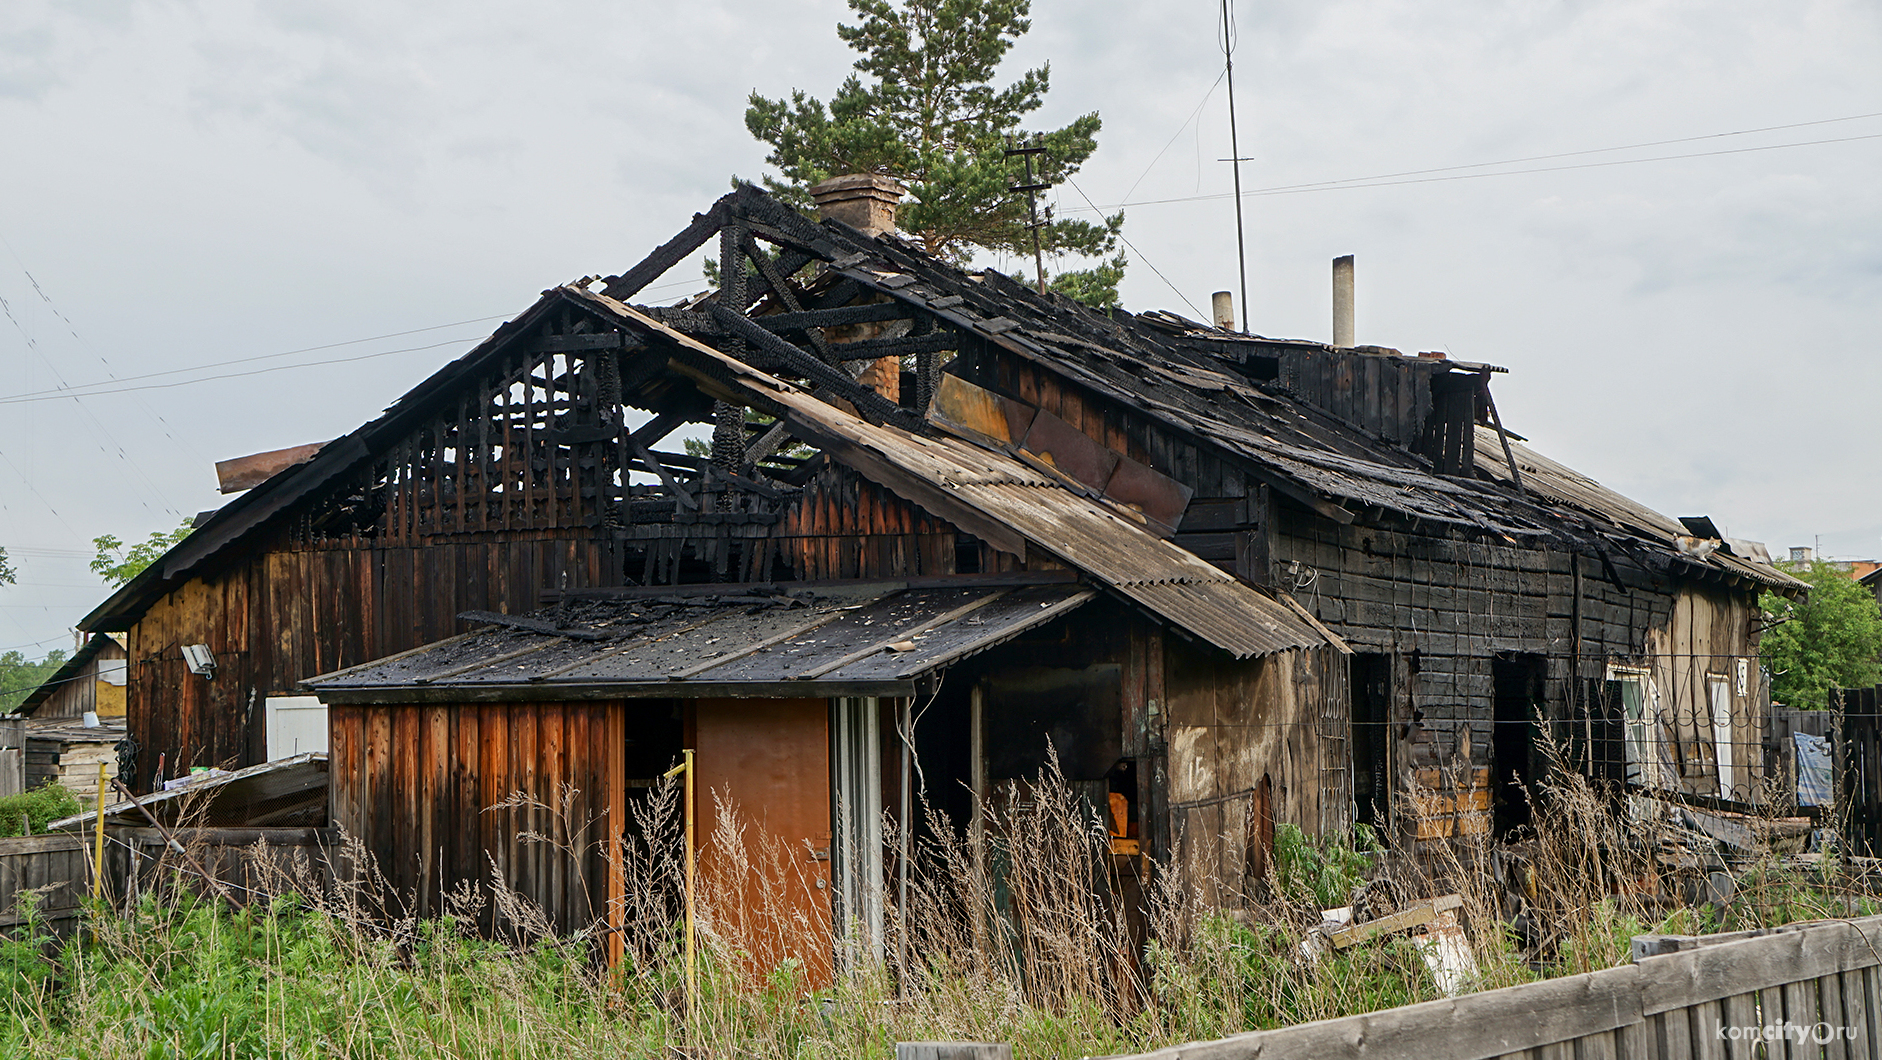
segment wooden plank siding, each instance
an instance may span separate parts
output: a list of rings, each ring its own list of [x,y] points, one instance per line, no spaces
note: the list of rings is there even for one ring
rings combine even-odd
[[[130,729],[141,745],[133,785],[147,791],[161,753],[170,777],[197,765],[236,768],[266,760],[261,700],[269,695],[297,694],[300,680],[420,646],[464,631],[456,615],[465,610],[520,612],[535,609],[541,588],[565,585],[582,588],[620,583],[611,545],[579,530],[511,534],[500,540],[488,533],[418,545],[388,546],[364,538],[307,545],[278,538],[224,571],[190,580],[155,603],[130,632],[131,681],[127,699]],[[184,644],[207,644],[218,662],[212,679],[190,674],[181,656]]]
[[[365,845],[401,911],[428,918],[447,912],[446,892],[463,882],[474,883],[487,899],[498,884],[542,910],[558,932],[568,933],[607,920],[622,886],[609,854],[626,818],[623,746],[629,706],[600,701],[576,703],[334,706],[330,709],[333,814]],[[497,907],[486,901],[480,914],[486,931],[507,930]]]

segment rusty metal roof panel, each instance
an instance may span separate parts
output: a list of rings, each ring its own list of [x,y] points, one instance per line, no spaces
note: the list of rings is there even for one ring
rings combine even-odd
[[[306,683],[323,695],[367,692],[395,702],[422,690],[426,698],[554,699],[576,687],[589,699],[613,689],[623,694],[683,697],[747,688],[825,696],[832,688],[899,687],[1076,609],[1098,593],[1079,583],[1005,586],[990,578],[990,584],[918,589],[895,583],[769,591],[757,600],[748,590],[685,598],[592,599],[535,612],[528,620],[561,626],[564,634],[521,634],[500,625],[435,643],[404,655],[314,678]]]

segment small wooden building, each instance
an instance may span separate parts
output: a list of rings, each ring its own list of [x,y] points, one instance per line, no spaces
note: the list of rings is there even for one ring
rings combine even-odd
[[[121,719],[126,713],[127,653],[122,637],[95,632],[62,666],[31,692],[14,712],[22,716],[43,719],[78,719],[90,711],[100,717]]]

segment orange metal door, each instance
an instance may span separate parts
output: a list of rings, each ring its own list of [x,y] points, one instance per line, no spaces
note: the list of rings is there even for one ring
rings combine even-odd
[[[807,988],[819,988],[830,984],[832,964],[830,849],[831,825],[828,700],[725,699],[696,701],[695,732],[701,889],[712,916],[751,954],[750,973],[767,974],[786,958],[801,962]]]

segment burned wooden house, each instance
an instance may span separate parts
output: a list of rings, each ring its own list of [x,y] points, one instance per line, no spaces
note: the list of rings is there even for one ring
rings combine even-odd
[[[608,905],[606,858],[573,872],[518,842],[524,810],[478,813],[520,790],[545,802],[577,789],[583,818],[622,828],[625,801],[687,746],[698,750],[700,780],[765,813],[774,832],[808,842],[802,903],[866,916],[876,810],[906,813],[912,786],[963,821],[979,794],[1035,775],[1049,752],[1113,819],[1119,856],[1184,849],[1231,900],[1260,872],[1277,822],[1323,832],[1363,821],[1426,837],[1521,826],[1538,720],[1553,727],[1579,769],[1670,796],[1746,799],[1761,775],[1766,696],[1757,667],[1756,594],[1799,584],[1733,553],[1707,521],[1666,519],[1530,451],[1497,420],[1486,364],[1233,334],[1166,314],[1103,313],[938,261],[888,231],[897,189],[878,178],[842,178],[821,188],[821,224],[748,187],[728,195],[639,265],[616,277],[560,287],[365,426],[249,491],[92,615],[88,628],[130,631],[132,730],[146,782],[160,753],[176,764],[245,764],[262,753],[261,709],[307,680],[329,708],[335,819],[361,835],[420,900],[491,867],[570,923]],[[632,300],[665,272],[716,239],[724,287],[671,307],[636,307]],[[709,456],[661,445],[687,423],[712,426]],[[190,672],[191,645],[218,660],[211,673]]]

